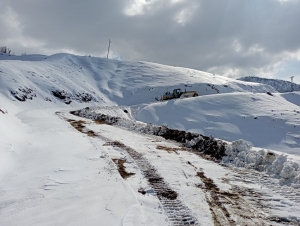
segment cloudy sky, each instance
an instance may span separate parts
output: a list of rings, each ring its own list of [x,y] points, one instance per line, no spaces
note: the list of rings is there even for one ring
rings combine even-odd
[[[112,42],[110,57],[130,61],[138,61],[142,60],[177,66],[187,67],[230,77],[255,76],[270,77],[288,80],[290,76],[295,76],[294,81],[300,84],[300,0],[85,0],[0,0],[0,46],[8,46],[15,55],[37,53],[49,55],[60,52],[106,57],[109,38]]]

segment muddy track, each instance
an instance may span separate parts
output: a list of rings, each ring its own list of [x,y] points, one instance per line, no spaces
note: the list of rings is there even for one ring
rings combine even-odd
[[[133,159],[153,190],[160,201],[166,215],[171,225],[177,226],[192,225],[200,225],[198,221],[192,214],[191,210],[181,202],[176,191],[172,190],[172,189],[164,180],[158,173],[156,170],[142,155],[131,148],[126,146],[122,143],[118,141],[110,141],[109,139],[105,138],[98,134],[96,134],[90,130],[86,129],[85,124],[86,122],[81,120],[77,121],[76,120],[64,119],[67,121],[77,130],[88,135],[92,137],[97,137],[107,142],[103,146],[111,146],[115,148],[119,148],[128,153],[129,156]],[[119,174],[125,179],[132,175],[127,173],[124,168],[122,168],[124,162],[119,162],[121,161],[113,158],[113,162],[117,165]],[[144,192],[138,191],[142,193]]]
[[[247,201],[242,196],[254,197],[259,195],[252,192],[254,191],[247,191],[237,188],[229,192],[221,191],[210,178],[206,177],[204,173],[199,171],[194,165],[189,162],[186,162],[196,170],[196,176],[200,178],[203,184],[196,184],[196,186],[205,192],[206,200],[210,207],[211,213],[214,221],[214,225],[230,225],[273,225],[269,223],[273,219],[268,219],[266,214],[262,211],[260,206],[260,211],[255,208]],[[171,225],[200,225],[199,221],[192,215],[192,211],[182,203],[177,194],[164,180],[158,173],[156,170],[143,155],[129,147],[118,141],[113,141],[93,132],[85,127],[85,122],[81,120],[70,120],[66,119],[71,125],[79,131],[92,137],[96,137],[106,141],[105,146],[111,146],[115,148],[119,148],[128,154],[134,161],[143,175],[145,177],[160,201],[167,217]],[[175,153],[180,150],[176,148],[170,148],[158,145],[157,148],[166,151]],[[187,148],[180,149],[200,155],[203,155],[203,153]],[[139,190],[138,192],[145,194],[145,191]],[[118,164],[122,164],[122,163],[114,161],[119,168]]]
[[[160,201],[165,212],[168,218],[170,223],[175,226],[184,225],[200,225],[197,219],[193,216],[191,212],[179,199],[177,192],[173,190],[170,187],[158,173],[154,167],[139,153],[132,149],[117,141],[108,142],[104,145],[109,145],[120,148],[128,153],[130,157],[134,160],[137,165],[139,169],[147,180],[149,184],[152,188]]]
[[[211,213],[214,221],[214,225],[218,226],[229,225],[227,226],[242,225],[259,225],[263,226],[268,225],[273,225],[270,223],[266,223],[269,221],[265,212],[258,210],[248,203],[242,196],[249,196],[247,197],[255,196],[259,196],[255,192],[251,190],[247,191],[248,190],[233,189],[233,191],[223,191],[218,188],[216,184],[202,172],[197,172],[197,176],[203,181],[203,185],[198,185],[198,187],[205,191],[206,196],[206,200],[210,207]]]

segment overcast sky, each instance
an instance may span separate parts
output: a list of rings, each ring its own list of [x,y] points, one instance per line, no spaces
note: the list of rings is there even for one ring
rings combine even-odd
[[[295,76],[294,82],[300,83],[300,0],[85,0],[0,0],[0,46],[8,46],[15,55],[37,53],[48,55],[61,52],[106,57],[109,38],[112,42],[110,57],[130,61],[148,61],[177,66],[187,67],[230,77],[254,76],[280,78],[288,81],[290,76]]]

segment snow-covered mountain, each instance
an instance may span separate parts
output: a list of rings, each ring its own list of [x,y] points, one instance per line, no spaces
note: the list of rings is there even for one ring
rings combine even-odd
[[[83,57],[66,54],[57,54],[49,57],[38,55],[10,56],[0,56],[0,72],[1,78],[0,94],[8,98],[22,102],[34,102],[39,99],[39,104],[47,106],[57,106],[50,103],[63,103],[78,107],[78,103],[87,102],[124,105],[130,105],[146,103],[155,101],[155,97],[160,97],[164,92],[179,88],[183,90],[195,90],[200,95],[239,92],[275,92],[275,89],[267,85],[240,81],[195,70],[184,68],[163,65],[147,62],[128,62],[89,57]],[[1,57],[5,59],[1,61]]]
[[[277,79],[273,79],[263,78],[252,76],[246,76],[248,77],[244,77],[237,79],[243,81],[259,83],[264,84],[271,86],[277,91],[281,93],[289,92],[294,91],[300,91],[300,85],[295,83],[291,83],[290,81],[286,81]]]
[[[240,81],[195,70],[146,62],[129,62],[66,54],[13,56],[2,53],[0,60],[0,225],[120,225],[125,226],[158,225],[299,225],[300,201],[299,197],[300,185],[300,92],[280,94],[270,85]],[[198,91],[198,97],[157,102],[155,98],[175,88]],[[214,161],[204,152],[199,153],[201,143],[209,154],[219,147],[222,152]],[[100,120],[103,115],[112,121]],[[82,112],[80,118],[73,112]],[[178,139],[172,139],[175,133]]]

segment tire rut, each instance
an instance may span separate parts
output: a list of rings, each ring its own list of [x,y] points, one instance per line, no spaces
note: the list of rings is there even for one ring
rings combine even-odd
[[[154,191],[161,204],[168,219],[170,224],[174,226],[180,226],[191,225],[196,226],[200,225],[199,221],[194,217],[190,209],[182,203],[178,196],[177,192],[172,189],[164,180],[155,169],[142,154],[139,153],[131,148],[126,146],[122,143],[118,141],[113,141],[100,135],[95,133],[84,126],[85,121],[79,120],[79,121],[67,119],[68,118],[62,117],[67,121],[78,131],[92,137],[99,138],[107,142],[103,146],[108,146],[117,147],[128,153],[128,154],[135,162],[145,178],[146,178],[149,184]]]
[[[197,176],[201,179],[204,185],[195,185],[206,193],[206,200],[210,207],[211,212],[215,225],[271,225],[262,211],[258,211],[251,205],[241,197],[244,195],[237,189],[232,192],[225,192],[220,190],[211,179],[206,177],[203,172],[197,172]],[[157,197],[159,199],[170,224],[175,226],[184,225],[201,225],[197,219],[192,213],[192,212],[179,198],[177,192],[171,189],[171,188],[158,173],[157,171],[142,154],[118,141],[114,141],[102,136],[98,133],[93,133],[92,137],[100,138],[101,140],[106,141],[105,146],[111,146],[119,148],[128,153],[128,154],[134,161],[143,175],[147,180]],[[76,128],[77,130],[90,136],[91,136],[91,131],[81,125],[83,124],[82,120],[79,126],[80,129]],[[182,148],[185,150],[200,156],[203,157],[203,154],[189,148]],[[74,123],[75,120],[69,120],[70,124],[78,127],[78,123]],[[189,161],[188,164],[195,168]]]
[[[191,210],[180,201],[177,192],[172,189],[164,180],[158,173],[154,167],[139,153],[131,148],[126,146],[122,143],[117,141],[108,142],[104,145],[108,145],[120,148],[128,153],[130,157],[134,160],[140,170],[147,180],[149,184],[152,188],[160,201],[165,212],[168,218],[170,223],[175,226],[188,225],[200,225],[197,219],[192,215]]]

